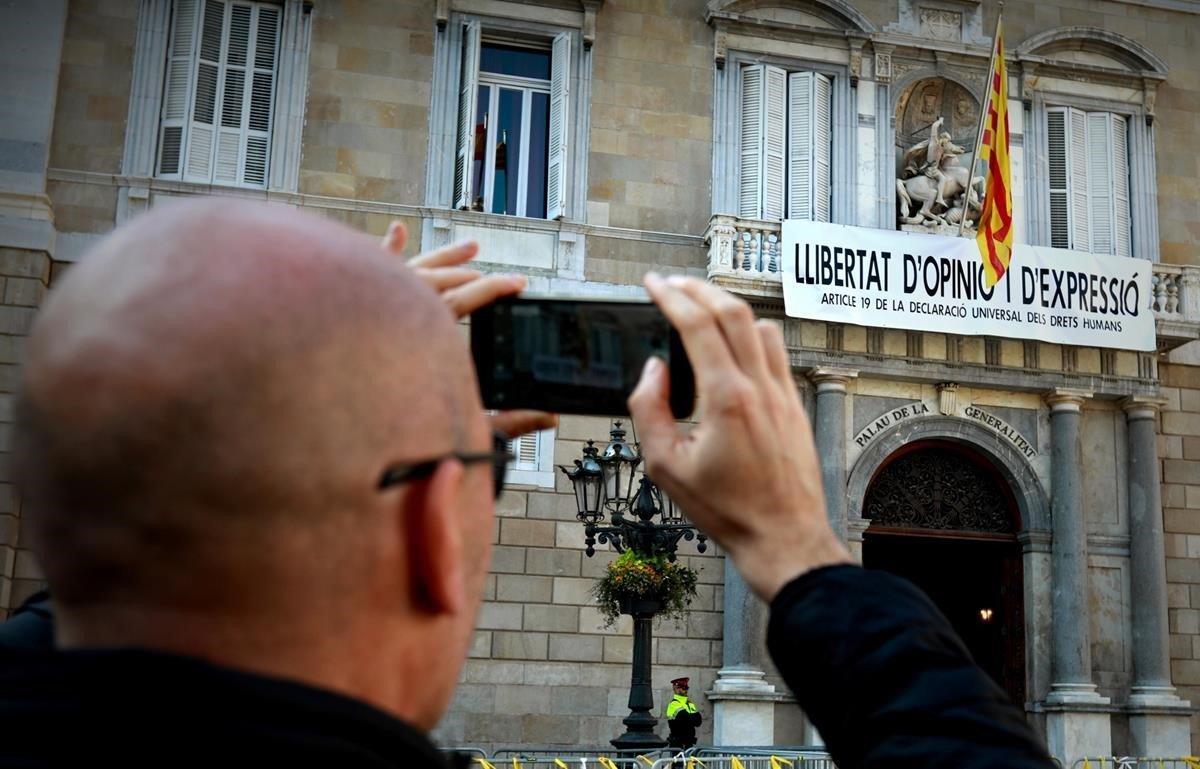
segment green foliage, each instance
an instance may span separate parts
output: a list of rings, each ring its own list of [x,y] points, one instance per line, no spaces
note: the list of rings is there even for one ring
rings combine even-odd
[[[627,551],[608,565],[605,576],[598,580],[592,591],[608,627],[615,623],[621,612],[621,600],[656,600],[663,606],[657,616],[677,620],[686,616],[692,599],[696,596],[698,576],[696,571],[678,562],[671,562],[664,556],[643,556],[631,551]]]

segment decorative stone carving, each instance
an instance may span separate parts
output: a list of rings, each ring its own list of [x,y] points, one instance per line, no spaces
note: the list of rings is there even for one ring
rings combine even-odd
[[[937,40],[952,41],[959,42],[962,38],[962,14],[957,12],[939,9],[924,8],[920,9],[920,32],[922,36]]]
[[[874,61],[874,70],[876,80],[881,83],[887,83],[891,81],[892,77],[892,57],[890,52],[887,53],[876,51]]]
[[[958,225],[965,215],[970,230],[979,219],[983,190],[983,177],[971,175],[969,161],[972,156],[979,113],[979,104],[963,86],[943,78],[928,78],[914,83],[902,94],[897,106],[897,189],[899,204],[899,221],[902,229],[938,233],[957,233]]]

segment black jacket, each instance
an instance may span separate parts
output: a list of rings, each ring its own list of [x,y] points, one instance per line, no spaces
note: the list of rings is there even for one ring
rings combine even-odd
[[[129,767],[312,766],[348,768],[447,767],[445,759],[421,733],[371,706],[339,695],[297,683],[233,671],[188,658],[139,650],[115,650],[48,653],[4,652],[0,659],[0,767],[58,767],[113,766]]]
[[[802,708],[819,731],[839,769],[1050,769],[1051,761],[1022,714],[1002,690],[971,659],[966,648],[931,601],[910,583],[889,574],[839,565],[808,572],[783,588],[772,603],[768,642],[771,655]]]

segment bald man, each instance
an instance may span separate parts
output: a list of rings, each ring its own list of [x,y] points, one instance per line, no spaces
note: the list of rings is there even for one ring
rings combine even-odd
[[[545,414],[506,414],[490,425],[482,411],[472,366],[454,317],[521,287],[520,279],[482,276],[462,266],[475,248],[458,246],[403,264],[364,237],[325,220],[260,204],[199,202],[153,212],[118,230],[70,272],[47,300],[29,340],[17,410],[17,465],[34,547],[56,601],[58,651],[0,657],[0,766],[218,766],[437,767],[443,760],[424,735],[445,711],[468,646],[490,558],[493,512],[506,458],[495,446],[494,427],[513,433],[546,425]],[[780,331],[733,297],[701,281],[650,275],[646,289],[680,332],[696,373],[702,411],[696,428],[682,433],[671,416],[667,367],[651,359],[630,402],[653,478],[722,546],[758,595],[773,604],[769,640],[774,659],[842,767],[1045,767],[1045,759],[1019,713],[975,665],[933,606],[910,585],[856,568],[827,523],[817,458]],[[394,227],[385,242],[388,252],[402,248],[403,231]]]

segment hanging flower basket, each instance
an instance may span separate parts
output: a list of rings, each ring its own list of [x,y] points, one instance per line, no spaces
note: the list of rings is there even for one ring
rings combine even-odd
[[[691,601],[696,595],[697,571],[677,562],[671,562],[664,556],[645,557],[628,550],[610,564],[605,574],[591,590],[608,627],[613,625],[621,614],[652,614],[676,620],[686,617]]]

